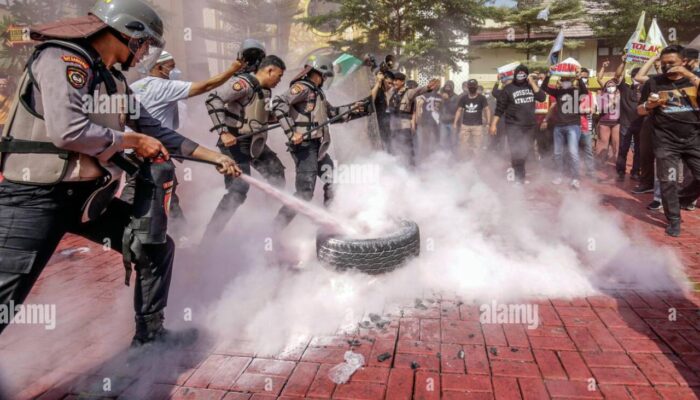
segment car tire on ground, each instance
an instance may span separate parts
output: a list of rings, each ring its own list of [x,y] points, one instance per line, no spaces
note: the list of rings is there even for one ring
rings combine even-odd
[[[365,239],[356,239],[336,236],[320,233],[317,237],[317,257],[325,266],[340,271],[354,270],[373,275],[385,273],[395,270],[411,258],[416,257],[420,254],[420,238],[419,227],[414,221],[401,220],[396,231],[379,238]]]

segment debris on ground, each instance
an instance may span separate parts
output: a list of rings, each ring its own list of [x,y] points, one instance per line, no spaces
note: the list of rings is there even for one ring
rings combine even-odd
[[[391,358],[392,357],[391,353],[387,352],[378,355],[377,360],[380,362],[382,362],[386,360]]]
[[[355,372],[364,365],[365,361],[363,355],[350,350],[345,352],[344,356],[345,362],[338,364],[330,369],[328,376],[330,380],[337,384],[345,384]]]

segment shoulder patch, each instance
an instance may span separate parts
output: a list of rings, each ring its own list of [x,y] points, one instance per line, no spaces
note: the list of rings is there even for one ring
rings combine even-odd
[[[69,63],[76,64],[83,68],[84,69],[89,69],[89,64],[82,58],[77,56],[71,55],[65,55],[61,57],[64,62]]]
[[[292,95],[296,95],[300,93],[305,90],[305,88],[302,84],[298,83],[295,83],[291,88],[290,92]]]
[[[233,90],[235,91],[239,91],[243,90],[246,86],[244,82],[241,80],[237,80],[233,85]]]
[[[68,82],[76,89],[82,89],[86,84],[88,79],[88,75],[86,71],[78,67],[72,66],[68,66],[66,74]]]

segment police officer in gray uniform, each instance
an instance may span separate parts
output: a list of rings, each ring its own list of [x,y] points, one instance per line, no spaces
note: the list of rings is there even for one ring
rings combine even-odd
[[[352,104],[336,107],[330,105],[323,91],[322,86],[326,77],[322,71],[308,64],[292,81],[288,90],[273,99],[273,111],[280,123],[289,141],[289,149],[296,166],[295,195],[303,200],[310,201],[313,196],[317,175],[324,183],[324,204],[327,206],[333,198],[333,161],[327,153],[331,142],[328,121],[333,118],[333,123],[345,122],[368,115],[370,98]],[[287,226],[297,214],[291,208],[283,207],[275,218],[275,227],[280,228]]]
[[[229,175],[240,175],[240,170],[230,158],[203,147],[171,130],[164,128],[141,106],[112,108],[105,114],[103,106],[92,110],[88,105],[92,98],[118,105],[115,96],[124,99],[129,93],[124,77],[113,66],[118,63],[124,71],[140,62],[148,63],[145,54],[160,55],[153,48],[163,48],[163,23],[155,11],[140,0],[99,0],[88,16],[46,24],[32,28],[32,38],[40,42],[25,69],[0,146],[0,303],[4,306],[23,302],[65,233],[71,232],[122,252],[123,234],[133,215],[131,205],[113,197],[123,172],[114,167],[125,149],[133,149],[137,155],[146,159],[161,156],[167,160],[170,152],[219,163],[219,172]],[[136,331],[131,345],[138,346],[153,342],[177,343],[184,338],[192,339],[192,331],[185,336],[165,330],[163,326],[163,311],[166,306],[174,256],[174,243],[169,237],[163,244],[143,245],[147,262],[137,262],[134,302]],[[124,133],[125,126],[132,128],[135,132]],[[1,332],[7,325],[0,323]]]
[[[237,75],[222,88],[210,94],[206,102],[214,127],[211,129],[219,134],[218,146],[221,152],[233,158],[247,175],[251,174],[251,166],[273,185],[280,188],[285,186],[284,166],[276,154],[266,145],[267,131],[238,140],[237,137],[265,129],[272,118],[269,108],[271,91],[280,81],[286,68],[284,62],[277,56],[271,55],[263,58],[259,63],[250,63],[258,69],[252,72]],[[211,242],[221,233],[239,206],[245,202],[249,188],[249,184],[239,179],[225,177],[226,193],[220,201],[204,234],[204,242]],[[262,49],[261,43],[247,39],[242,46],[256,46]],[[241,54],[248,49],[243,48]]]
[[[406,82],[406,78],[405,74],[398,72],[394,72],[394,86],[388,93],[389,105],[387,110],[390,115],[390,125],[391,129],[389,153],[401,157],[403,162],[410,165],[415,165],[414,133],[412,126],[412,120],[415,109],[415,98],[425,93],[436,90],[440,87],[440,81],[436,79],[431,80],[427,86],[418,88],[409,88]]]

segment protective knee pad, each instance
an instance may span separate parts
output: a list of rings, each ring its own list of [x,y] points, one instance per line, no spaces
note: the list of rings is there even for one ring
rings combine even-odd
[[[296,184],[296,193],[297,197],[301,198],[308,201],[312,199],[315,187],[316,173],[298,173]]]

